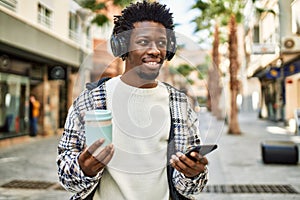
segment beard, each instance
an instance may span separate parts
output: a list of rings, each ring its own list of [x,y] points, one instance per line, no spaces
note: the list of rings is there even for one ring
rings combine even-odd
[[[159,75],[159,71],[151,73],[146,73],[142,71],[138,70],[138,73],[137,73],[140,78],[145,80],[152,81],[150,80],[155,80],[158,76]]]

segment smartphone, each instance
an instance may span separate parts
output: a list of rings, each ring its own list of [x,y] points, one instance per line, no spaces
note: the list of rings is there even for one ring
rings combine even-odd
[[[190,155],[193,152],[197,152],[201,155],[204,156],[216,149],[218,148],[217,144],[204,144],[206,145],[202,145],[196,146],[191,149],[186,153],[185,154],[187,157],[195,161],[195,158]]]

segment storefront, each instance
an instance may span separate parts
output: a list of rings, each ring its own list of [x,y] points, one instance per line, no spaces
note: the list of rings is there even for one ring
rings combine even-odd
[[[299,107],[300,97],[297,91],[300,91],[298,87],[300,87],[298,80],[300,80],[300,60],[283,64],[282,67],[269,67],[256,73],[254,77],[258,77],[260,81],[262,86],[261,90],[262,94],[261,101],[261,108],[260,117],[275,121],[283,121],[287,122],[293,115],[294,110]]]
[[[31,92],[34,87],[43,83],[43,67],[41,67],[39,63],[21,59],[13,55],[6,52],[0,51],[0,106],[1,110],[0,115],[0,139],[18,136],[23,135],[27,135],[29,132],[29,96]]]
[[[29,98],[30,94],[34,94],[41,105],[40,110],[40,115],[38,119],[38,134],[55,134],[57,130],[63,126],[71,100],[72,82],[71,77],[78,71],[81,64],[89,51],[81,48],[79,44],[67,37],[68,26],[56,27],[59,29],[47,29],[39,24],[33,23],[15,13],[11,13],[4,9],[0,9],[0,27],[5,27],[5,31],[0,31],[0,105],[1,109],[0,116],[0,139],[29,134]],[[67,20],[63,22],[68,24]]]
[[[59,128],[63,127],[68,108],[68,94],[70,90],[68,83],[68,74],[73,72],[71,67],[61,64],[54,64],[50,61],[39,62],[33,56],[30,60],[0,50],[0,106],[1,110],[0,115],[0,140],[2,139],[16,137],[25,135],[29,135],[30,128],[29,115],[29,98],[30,94],[34,94],[41,105],[40,110],[40,115],[38,118],[38,134],[53,134]]]

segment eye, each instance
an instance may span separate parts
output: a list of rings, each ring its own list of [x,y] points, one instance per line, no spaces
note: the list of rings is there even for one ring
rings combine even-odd
[[[167,45],[167,41],[166,40],[162,40],[157,42],[159,43],[157,45],[162,48],[165,48]]]
[[[140,39],[142,40],[138,40],[137,43],[138,44],[142,46],[147,46],[149,43],[149,41],[144,39]]]

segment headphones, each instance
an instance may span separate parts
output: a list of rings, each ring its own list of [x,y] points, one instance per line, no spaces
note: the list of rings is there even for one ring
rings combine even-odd
[[[127,57],[128,53],[128,42],[124,36],[120,34],[112,34],[111,38],[110,39],[111,48],[112,52],[115,57],[120,57],[124,60]],[[166,59],[169,61],[173,58],[177,49],[176,44],[176,38],[174,30],[167,33],[169,33],[169,36],[167,44],[167,48]]]

